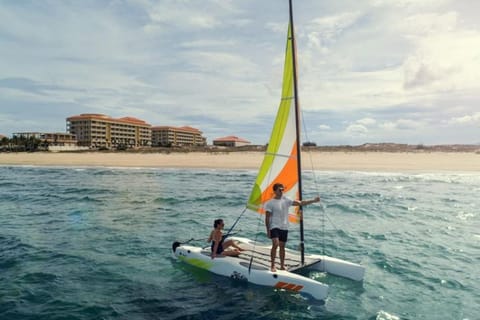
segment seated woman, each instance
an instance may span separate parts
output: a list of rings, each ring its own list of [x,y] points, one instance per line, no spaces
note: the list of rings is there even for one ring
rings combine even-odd
[[[212,252],[211,257],[213,260],[217,255],[228,256],[238,256],[243,249],[236,245],[233,240],[224,241],[222,230],[224,226],[223,219],[216,219],[214,222],[214,230],[212,230],[208,240],[208,242],[212,241],[211,248]],[[234,250],[225,250],[230,247],[234,247]]]

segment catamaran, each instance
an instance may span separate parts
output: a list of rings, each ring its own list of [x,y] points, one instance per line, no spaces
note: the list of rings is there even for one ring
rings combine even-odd
[[[185,263],[204,269],[219,275],[250,282],[259,285],[296,292],[321,300],[326,300],[328,293],[328,285],[297,273],[305,269],[323,272],[350,279],[360,281],[364,279],[365,268],[358,264],[324,255],[312,254],[305,254],[304,243],[303,211],[301,207],[292,207],[289,217],[290,223],[298,223],[300,227],[300,247],[299,251],[286,248],[285,261],[285,270],[277,270],[272,272],[270,268],[270,253],[271,245],[261,244],[249,239],[235,236],[230,237],[240,248],[246,249],[237,256],[218,256],[212,260],[210,247],[204,248],[190,245],[186,243],[174,242],[172,248],[174,256]],[[246,210],[254,211],[264,215],[263,204],[273,197],[272,186],[276,183],[284,184],[285,189],[284,194],[291,199],[302,200],[302,180],[300,130],[300,108],[299,104],[296,65],[296,51],[293,19],[292,0],[289,0],[289,19],[281,100],[266,152],[246,206]]]

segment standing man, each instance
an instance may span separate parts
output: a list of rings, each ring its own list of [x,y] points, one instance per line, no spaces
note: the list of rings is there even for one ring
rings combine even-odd
[[[298,206],[303,206],[321,201],[318,196],[311,200],[291,200],[283,195],[284,187],[282,183],[276,183],[273,185],[274,197],[265,204],[264,208],[266,212],[265,220],[267,235],[272,240],[271,257],[271,271],[276,273],[275,263],[277,248],[280,247],[280,269],[285,271],[284,259],[285,261],[285,246],[288,236],[288,227],[289,223],[288,214],[288,210],[291,205]]]

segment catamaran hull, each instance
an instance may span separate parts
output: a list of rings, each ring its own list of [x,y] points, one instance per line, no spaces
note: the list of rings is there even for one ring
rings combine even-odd
[[[306,267],[310,270],[315,270],[328,273],[329,274],[357,281],[362,281],[364,277],[365,271],[365,267],[358,264],[353,263],[343,260],[332,257],[321,255],[305,255],[309,259],[318,260],[319,262],[314,264]]]
[[[202,248],[186,245],[182,245],[175,248],[174,256],[185,263],[207,270],[215,274],[239,280],[247,281],[253,284],[292,291],[311,296],[316,299],[321,300],[325,300],[328,294],[328,286],[324,284],[303,276],[282,270],[277,270],[276,272],[272,272],[266,267],[254,264],[249,268],[250,263],[246,260],[235,257],[224,256],[211,259],[210,255]]]
[[[231,237],[241,248],[248,250],[241,253],[239,257],[223,256],[211,259],[209,248],[205,249],[193,246],[174,243],[172,248],[174,256],[180,260],[186,263],[219,275],[249,282],[258,285],[287,290],[295,292],[312,297],[319,300],[326,300],[328,293],[328,285],[289,271],[279,270],[275,272],[271,272],[269,268],[269,247],[265,245],[259,245],[248,239],[244,238]],[[363,279],[363,273],[358,270],[357,265],[334,258],[315,255],[308,255],[307,261],[311,263],[306,267],[320,271],[331,270],[333,274],[357,280],[361,276]],[[298,265],[299,262],[296,254],[294,255],[290,249],[286,254],[286,262],[291,264],[286,268],[297,271],[301,269]],[[313,257],[318,260],[310,260]],[[250,261],[253,254],[252,264]],[[296,262],[297,268],[294,267]]]
[[[333,275],[357,281],[363,281],[365,273],[365,267],[361,265],[344,260],[324,255],[310,254],[305,254],[305,264],[301,265],[299,258],[300,253],[296,251],[286,248],[286,255],[287,265],[290,261],[289,271],[294,271],[304,269],[313,270],[327,273]],[[254,247],[256,252],[261,252],[265,255],[269,254],[271,246],[263,244],[255,244],[255,242],[247,238],[237,237],[232,237],[230,238],[243,246],[241,247],[250,250]]]

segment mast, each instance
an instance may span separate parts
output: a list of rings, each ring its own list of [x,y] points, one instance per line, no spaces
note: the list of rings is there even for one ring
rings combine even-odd
[[[292,0],[289,0],[289,19],[291,31],[291,38],[292,44],[291,48],[292,52],[294,94],[294,98],[296,127],[297,155],[297,163],[298,185],[299,201],[302,201],[302,186],[301,163],[301,156],[300,113],[300,109],[298,93],[297,69],[296,54],[296,45],[294,28],[293,17],[293,13]],[[301,264],[304,265],[304,229],[303,214],[303,210],[302,206],[299,207],[300,233],[300,244],[301,260]]]

